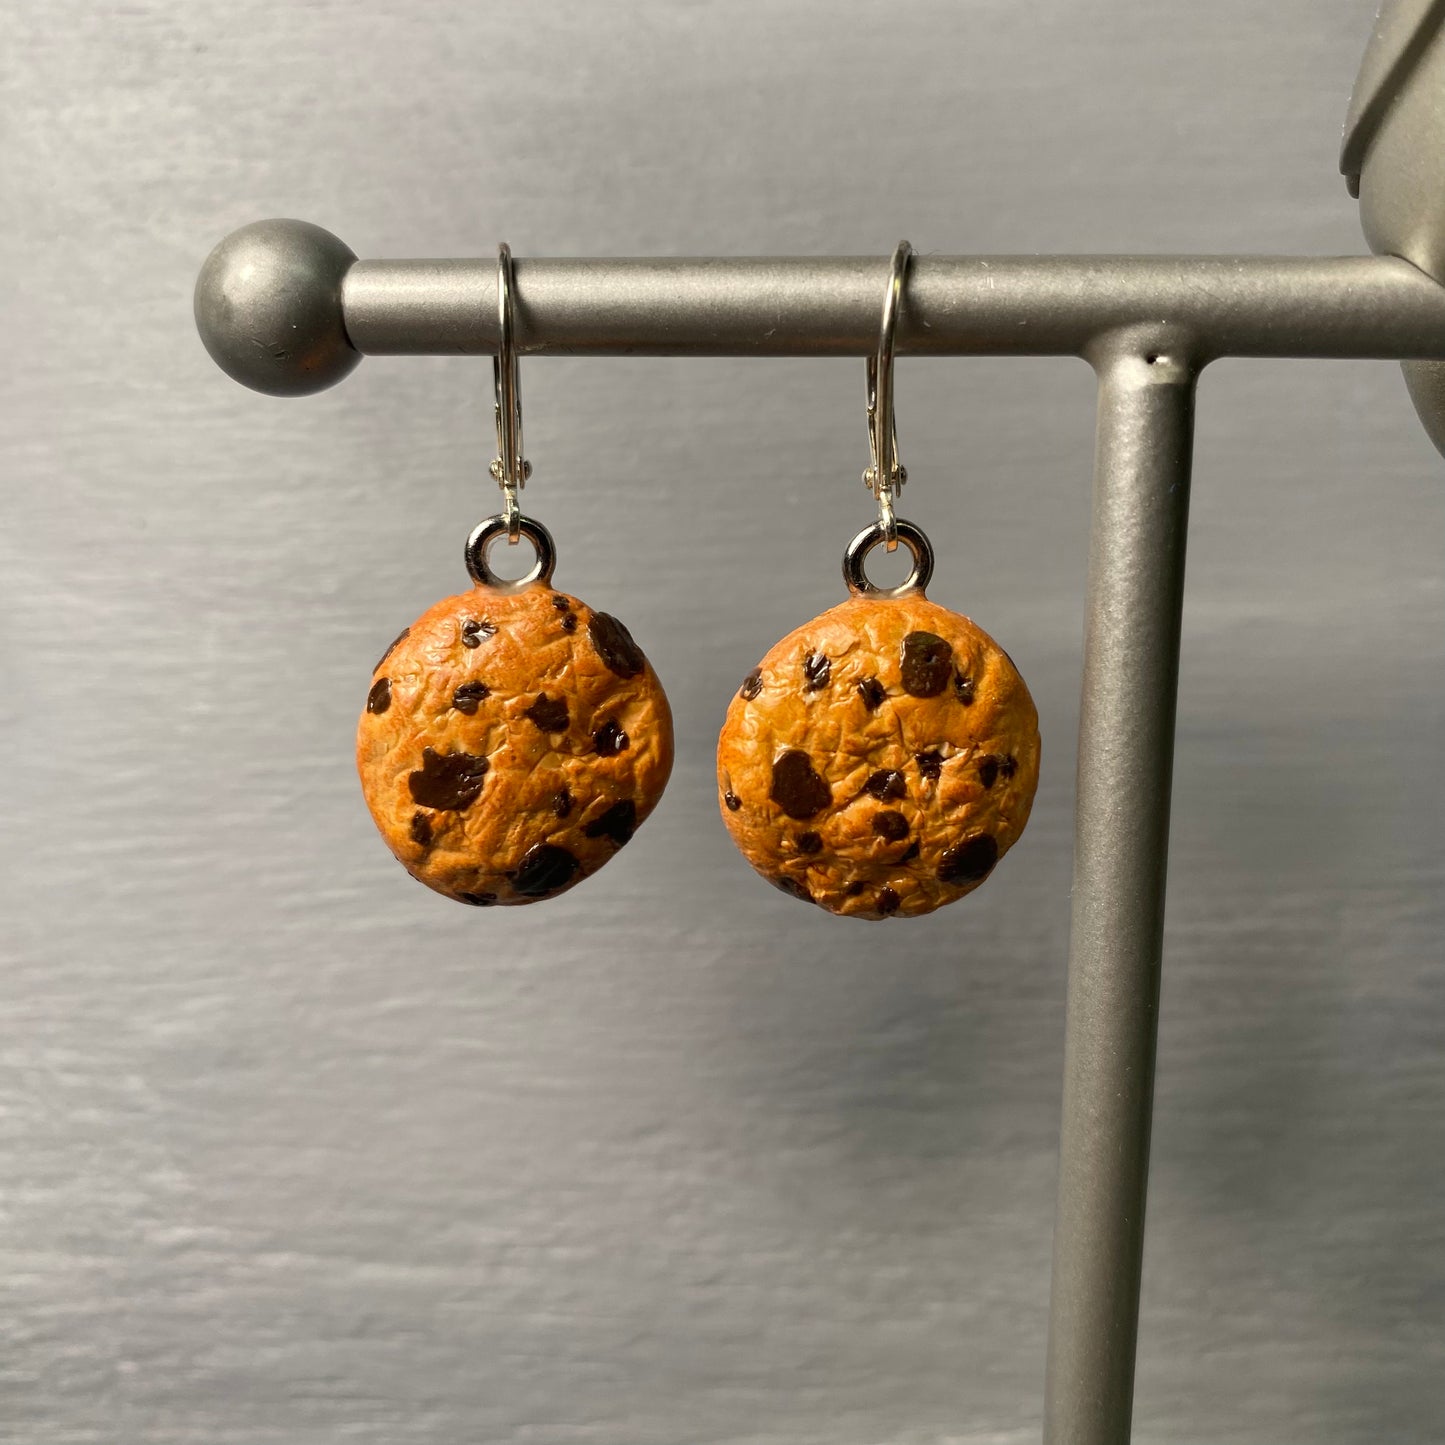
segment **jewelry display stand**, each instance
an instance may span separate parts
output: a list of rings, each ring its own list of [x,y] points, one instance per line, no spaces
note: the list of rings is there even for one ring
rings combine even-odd
[[[1445,0],[1396,0],[1381,11],[1350,106],[1341,161],[1375,255],[1343,258],[1193,257],[918,257],[912,261],[895,347],[905,355],[1075,355],[1098,373],[1098,423],[1087,592],[1063,1098],[1044,1429],[1051,1445],[1120,1445],[1130,1431],[1154,1071],[1195,387],[1203,366],[1220,357],[1399,359],[1426,430],[1445,451],[1445,191],[1436,162],[1445,144]],[[316,392],[343,378],[366,355],[496,355],[499,346],[496,260],[361,261],[333,235],[303,222],[278,220],[252,224],[222,241],[200,271],[195,318],[210,355],[237,381],[278,396]],[[520,355],[869,356],[877,345],[879,284],[889,260],[874,258],[520,259],[515,262],[517,350]]]

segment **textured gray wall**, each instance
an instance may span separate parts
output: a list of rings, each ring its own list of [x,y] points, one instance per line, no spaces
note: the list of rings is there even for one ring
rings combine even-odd
[[[545,907],[478,915],[411,885],[372,833],[351,768],[353,722],[379,649],[424,606],[461,585],[460,542],[494,499],[485,361],[373,360],[324,397],[281,404],[233,386],[205,358],[189,319],[194,271],[222,233],[267,214],[314,218],[367,255],[486,254],[504,236],[520,254],[883,253],[904,233],[923,250],[1355,251],[1362,247],[1334,154],[1371,0],[629,4],[8,2],[3,81],[3,645],[5,769],[0,1438],[22,1442],[628,1442],[1019,1442],[1038,1432],[1054,1181],[1093,384],[1070,361],[901,363],[899,408],[912,514],[939,546],[936,598],[974,614],[1019,660],[1042,710],[1046,766],[1032,829],[985,891],[936,917],[889,927],[835,921],[766,889],[732,851],[714,814],[711,747],[731,687],[778,635],[839,598],[838,553],[866,515],[861,363],[547,360],[525,366],[532,508],[556,529],[562,585],[626,618],[666,679],[679,720],[679,765],[661,811],[601,877]],[[1445,667],[1444,473],[1390,364],[1229,363],[1208,373],[1202,391],[1137,1418],[1140,1441],[1354,1442],[1445,1437]]]

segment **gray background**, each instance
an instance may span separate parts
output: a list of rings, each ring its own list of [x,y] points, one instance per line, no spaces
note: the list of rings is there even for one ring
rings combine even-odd
[[[924,251],[1357,251],[1362,243],[1334,158],[1347,95],[1372,20],[1370,0],[835,4],[20,3],[9,0],[3,80],[3,638],[5,991],[0,1043],[0,1438],[26,1442],[1020,1442],[1038,1435],[1049,1272],[1093,391],[1081,362],[904,361],[898,370],[907,509],[938,545],[937,599],[975,615],[1017,658],[1041,707],[1046,764],[1032,828],[986,890],[929,920],[877,926],[833,920],[766,889],[732,851],[714,812],[711,747],[735,682],[779,635],[840,598],[839,551],[867,515],[861,362],[542,360],[524,367],[533,508],[558,535],[561,585],[627,618],[668,684],[678,718],[679,767],[657,817],[599,878],[545,907],[477,915],[411,885],[373,834],[352,773],[352,730],[376,655],[403,623],[462,583],[460,542],[495,499],[485,361],[373,360],[324,397],[284,404],[242,391],[207,361],[189,319],[195,269],[227,230],[267,214],[313,218],[369,256],[517,254],[880,253],[905,233]],[[1136,1437],[1142,1441],[1445,1439],[1445,788],[1444,469],[1390,364],[1227,362],[1202,384]]]

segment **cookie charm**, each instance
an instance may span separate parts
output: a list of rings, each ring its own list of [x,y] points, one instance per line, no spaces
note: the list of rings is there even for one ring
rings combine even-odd
[[[465,560],[475,588],[439,602],[397,637],[375,668],[358,726],[357,763],[366,802],[386,843],[412,876],[436,891],[473,906],[524,904],[559,894],[594,873],[623,846],[657,805],[674,759],[671,713],[660,681],[623,623],[551,587],[556,551],[548,529],[520,512],[518,495],[532,471],[524,456],[509,247],[499,247],[498,294],[499,346],[494,368],[498,453],[489,470],[503,492],[503,513],[480,523],[468,539]],[[525,535],[537,553],[531,570],[517,581],[502,581],[489,566],[490,548],[504,536],[514,545]]]
[[[903,587],[883,593],[861,578],[861,557],[884,538],[871,527],[849,547],[851,597],[779,641],[748,676],[729,706],[718,747],[718,794],[722,817],[736,845],[759,873],[783,891],[837,914],[872,919],[925,914],[976,889],[1023,832],[1037,786],[1040,750],[1036,710],[1023,680],[1006,653],[972,621],[926,599],[928,543],[919,530],[899,520],[897,535],[915,554],[914,576]]]
[[[867,394],[871,464],[862,477],[878,502],[878,521],[852,539],[842,566],[851,597],[779,641],[745,680],[729,706],[718,745],[718,798],[723,820],[744,857],[765,878],[787,894],[845,916],[875,919],[926,914],[977,889],[1023,832],[1038,782],[1040,748],[1036,708],[1009,656],[971,620],[926,600],[934,553],[922,530],[894,516],[894,499],[908,478],[899,462],[892,399],[894,336],[912,246],[903,240],[893,254],[876,356],[869,357]],[[863,565],[874,547],[901,543],[913,554],[913,570],[901,585],[883,590],[870,582]]]
[[[448,897],[473,905],[525,904],[559,894],[595,872],[629,841],[660,799],[673,763],[670,707],[656,674],[622,622],[550,587],[554,555],[551,537],[541,525],[523,516],[519,529],[537,549],[537,563],[519,583],[501,583],[489,570],[486,551],[508,530],[505,517],[482,523],[467,545],[475,588],[437,603],[399,636],[375,668],[357,730],[357,762],[366,801],[386,844],[414,878]]]

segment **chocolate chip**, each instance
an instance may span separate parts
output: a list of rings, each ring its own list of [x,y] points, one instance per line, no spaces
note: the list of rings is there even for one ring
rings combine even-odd
[[[773,765],[770,799],[779,805],[789,817],[796,819],[810,819],[831,803],[831,791],[827,783],[815,770],[807,754],[798,750],[788,750],[776,759]]]
[[[915,839],[901,856],[899,860],[900,864],[911,862],[918,857],[921,850],[921,846],[919,840]]]
[[[388,678],[383,677],[375,682],[369,691],[366,703],[366,712],[372,714],[383,714],[389,709],[391,702],[391,686]]]
[[[952,646],[943,639],[925,631],[914,631],[904,637],[901,664],[901,682],[905,691],[915,697],[932,697],[941,694],[947,686],[952,669]]]
[[[945,760],[940,751],[927,751],[915,753],[915,761],[923,778],[929,780],[936,780],[940,777],[942,767]]]
[[[628,747],[629,740],[628,735],[621,728],[615,720],[609,718],[593,733],[592,738],[597,754],[604,757],[616,755]]]
[[[422,846],[428,846],[432,842],[433,832],[430,821],[427,815],[420,811],[415,811],[410,826],[410,836],[413,841]]]
[[[992,788],[997,778],[1001,776],[1006,780],[1012,778],[1017,771],[1017,761],[1013,756],[983,755],[978,761],[978,771],[981,784],[986,790]]]
[[[588,624],[588,632],[593,645],[604,663],[614,674],[623,678],[630,678],[640,673],[645,665],[645,658],[626,627],[617,619],[606,613],[593,613]]]
[[[482,640],[496,634],[497,626],[487,619],[469,619],[462,623],[461,640],[465,647],[474,649],[479,646]]]
[[[827,688],[831,675],[831,663],[826,655],[810,653],[805,658],[803,666],[805,692],[814,692]]]
[[[886,696],[886,690],[876,677],[868,677],[859,680],[856,684],[856,689],[865,706],[869,712],[874,712],[882,703]]]
[[[902,773],[895,770],[883,769],[872,773],[864,785],[863,791],[880,801],[891,799],[903,799],[906,795],[906,785]]]
[[[975,700],[976,689],[974,679],[956,671],[953,680],[953,685],[956,698],[959,703],[965,706],[970,706]]]
[[[468,715],[473,715],[477,712],[479,703],[490,696],[490,688],[479,680],[463,684],[455,690],[452,701],[452,707],[458,711]]]
[[[564,698],[551,699],[543,692],[523,714],[544,733],[553,734],[563,732],[567,729],[569,719],[567,702]]]
[[[815,855],[822,849],[822,840],[820,834],[814,831],[806,831],[797,835],[796,844],[799,852],[804,855]]]
[[[489,766],[487,758],[462,751],[441,756],[428,746],[423,753],[423,767],[409,774],[408,784],[411,795],[417,804],[440,811],[457,811],[467,808],[481,792],[485,775]]]
[[[982,880],[991,872],[998,859],[998,844],[990,834],[979,834],[945,850],[936,873],[940,881],[951,883]]]
[[[574,799],[568,788],[564,787],[554,794],[551,805],[554,815],[561,819],[569,815],[574,805]]]
[[[497,894],[490,892],[478,892],[476,893],[461,893],[456,896],[460,901],[473,906],[494,906],[497,902]]]
[[[854,880],[847,885],[846,892],[847,896],[854,897],[861,895],[865,888],[865,883],[861,880]]]
[[[568,612],[562,618],[562,627],[564,632],[570,634],[576,632],[578,624],[575,614]]]
[[[739,691],[738,697],[746,701],[750,701],[756,698],[761,693],[763,685],[761,670],[755,668],[745,679]]]
[[[886,916],[891,915],[897,911],[901,903],[900,895],[893,888],[884,886],[879,892],[877,898],[877,908],[880,913]]]
[[[731,791],[727,791],[724,795],[724,802],[729,811],[737,811],[741,808],[742,804],[740,797]]]
[[[888,841],[893,842],[899,841],[908,835],[909,825],[903,814],[888,809],[876,813],[873,818],[873,832]]]
[[[809,903],[813,902],[812,896],[804,884],[790,877],[780,876],[771,880],[776,888],[790,896]]]
[[[398,645],[409,636],[410,629],[409,627],[402,630],[387,648],[373,669],[373,673],[383,665]]]
[[[567,596],[560,594],[553,594],[552,599],[552,605],[559,611],[565,612],[570,610],[571,606],[571,601]]]
[[[636,829],[636,804],[632,799],[617,802],[584,828],[584,836],[594,839],[606,836],[620,846],[629,842]]]
[[[580,866],[576,857],[567,849],[551,844],[538,844],[525,854],[517,870],[510,875],[513,888],[525,897],[538,898],[558,891],[570,882]]]

